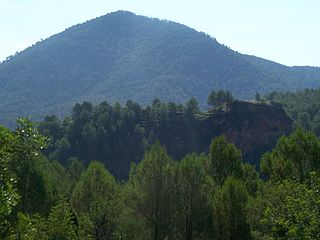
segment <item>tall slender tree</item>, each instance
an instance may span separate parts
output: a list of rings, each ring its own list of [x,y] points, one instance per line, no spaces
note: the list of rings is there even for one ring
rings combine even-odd
[[[135,168],[132,169],[127,188],[127,194],[129,194],[130,202],[128,202],[132,217],[138,220],[141,224],[133,223],[137,226],[143,229],[135,229],[129,239],[152,239],[156,240],[165,239],[169,239],[172,237],[174,224],[172,223],[175,203],[174,198],[175,190],[174,171],[172,159],[167,154],[165,150],[158,141],[145,153],[144,160]]]
[[[220,186],[222,186],[225,179],[229,176],[241,177],[242,173],[241,167],[242,159],[241,151],[235,147],[235,145],[228,143],[227,139],[223,135],[214,139],[211,144],[209,153],[208,157],[209,163],[209,173]]]

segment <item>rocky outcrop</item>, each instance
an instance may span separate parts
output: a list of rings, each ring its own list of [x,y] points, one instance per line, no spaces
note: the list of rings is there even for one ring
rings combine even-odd
[[[208,149],[211,139],[217,136],[224,135],[231,142],[241,149],[245,159],[246,160],[252,163],[257,163],[261,155],[273,147],[280,136],[288,134],[292,129],[292,121],[286,114],[281,105],[277,104],[269,104],[241,101],[236,101],[230,105],[228,111],[221,111],[213,113],[207,113],[199,117],[197,123],[198,135],[198,139],[202,144],[202,149],[197,150],[204,150]]]
[[[208,152],[211,141],[218,136],[224,135],[229,141],[237,146],[243,153],[244,160],[252,163],[258,166],[261,155],[270,150],[274,147],[279,137],[290,133],[292,129],[292,120],[288,117],[280,104],[276,103],[262,103],[243,101],[235,101],[223,110],[217,111],[202,112],[196,116],[194,120],[186,120],[188,119],[183,112],[177,112],[171,116],[164,123],[160,121],[155,124],[150,121],[145,120],[142,125],[146,131],[146,138],[151,135],[153,140],[159,139],[161,143],[165,145],[169,154],[175,159],[180,159],[188,153],[195,152]]]

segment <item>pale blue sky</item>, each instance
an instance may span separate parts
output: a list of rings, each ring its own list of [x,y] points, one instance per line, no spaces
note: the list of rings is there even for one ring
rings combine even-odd
[[[53,34],[60,32],[73,25],[118,10],[127,10],[142,15],[175,21],[189,26],[199,31],[205,32],[214,37],[220,42],[239,52],[258,56],[288,65],[303,65],[320,66],[320,0],[181,0],[0,0],[0,61],[5,59],[6,57],[31,45],[42,38],[46,38]]]

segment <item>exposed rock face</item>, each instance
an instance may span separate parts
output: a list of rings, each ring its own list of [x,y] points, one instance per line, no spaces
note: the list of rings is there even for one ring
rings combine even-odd
[[[153,123],[146,118],[141,124],[145,130],[145,136],[151,143],[158,138],[162,144],[166,146],[168,152],[174,159],[178,160],[184,157],[187,153],[196,152],[200,153],[204,152],[208,152],[211,141],[217,136],[224,135],[230,142],[235,144],[242,151],[244,160],[258,166],[261,155],[270,150],[274,147],[279,137],[290,133],[292,129],[292,120],[288,117],[280,104],[270,104],[242,101],[235,101],[228,106],[228,110],[212,112],[212,111],[200,113],[195,119],[191,120],[184,116],[182,112],[177,112],[171,115],[166,122],[161,122]],[[143,156],[137,156],[137,162]]]
[[[269,104],[256,103],[241,101],[235,101],[230,107],[229,111],[212,113],[198,119],[197,127],[199,132],[198,136],[202,146],[202,150],[208,149],[210,140],[216,136],[225,135],[227,139],[241,149],[245,159],[246,160],[253,163],[257,163],[257,161],[263,153],[269,150],[275,145],[277,140],[280,136],[288,134],[292,129],[292,121],[286,114],[281,105],[277,104],[267,105]]]

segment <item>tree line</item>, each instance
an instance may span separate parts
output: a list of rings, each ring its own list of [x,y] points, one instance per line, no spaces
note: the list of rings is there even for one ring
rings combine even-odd
[[[289,116],[293,119],[296,125],[300,125],[305,129],[315,132],[316,135],[320,136],[320,89],[305,89],[300,91],[294,92],[272,92],[262,98],[268,101],[272,101],[281,103]]]
[[[11,131],[3,127],[0,128],[0,224],[0,239],[182,239],[318,239],[320,226],[320,198],[319,194],[320,180],[320,141],[313,133],[297,128],[291,135],[281,137],[274,149],[262,156],[260,172],[253,166],[243,162],[241,151],[231,144],[222,135],[212,140],[208,154],[188,154],[178,161],[174,161],[168,154],[165,148],[158,140],[147,149],[141,162],[131,165],[128,181],[117,181],[102,162],[92,161],[86,166],[80,161],[74,158],[63,165],[56,161],[47,159],[42,153],[48,143],[48,139],[40,134],[36,126],[26,119],[19,119],[17,130]]]
[[[198,128],[198,118],[205,117],[206,112],[201,112],[197,100],[192,98],[184,104],[176,104],[172,102],[165,103],[156,98],[150,105],[143,107],[137,103],[130,100],[122,105],[120,103],[110,104],[107,102],[102,102],[96,105],[89,102],[77,103],[73,108],[71,115],[61,120],[55,116],[47,116],[38,126],[40,133],[48,137],[50,140],[49,144],[44,153],[50,160],[57,160],[63,164],[67,164],[70,158],[76,158],[87,164],[93,159],[101,161],[106,164],[109,170],[115,175],[117,179],[127,179],[130,169],[130,162],[140,162],[147,147],[153,144],[158,140],[167,147],[168,153],[175,159],[181,159],[186,153],[195,152],[203,152],[209,145],[212,136],[204,136]],[[208,98],[208,105],[211,111],[225,111],[233,101],[232,95],[226,91],[212,91]]]

